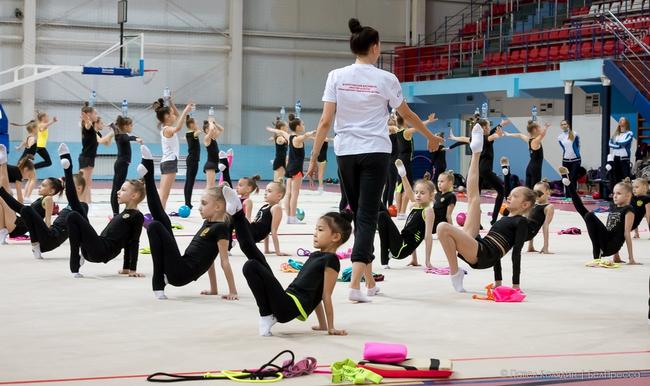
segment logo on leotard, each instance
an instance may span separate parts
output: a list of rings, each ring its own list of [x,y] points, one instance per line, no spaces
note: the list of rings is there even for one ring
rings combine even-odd
[[[637,202],[636,202],[638,207],[644,206],[643,205],[643,201],[641,200],[637,200]]]
[[[210,228],[206,228],[201,232],[200,237],[206,237],[210,230]]]
[[[131,216],[127,213],[124,213],[122,216],[123,219],[127,219]]]

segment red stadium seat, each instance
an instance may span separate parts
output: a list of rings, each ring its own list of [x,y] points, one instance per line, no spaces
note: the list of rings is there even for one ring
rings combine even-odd
[[[548,60],[549,52],[549,48],[546,46],[540,47],[537,59],[538,62],[545,62]]]
[[[593,56],[593,54],[592,49],[593,49],[591,41],[586,41],[581,43],[580,52],[582,58],[589,58]]]
[[[557,59],[558,60],[567,60],[569,57],[569,47],[567,44],[563,44],[560,49],[559,51],[559,55]]]
[[[552,61],[556,61],[559,59],[560,53],[560,47],[556,45],[552,46],[551,46],[549,50],[549,59]]]
[[[538,58],[539,53],[539,49],[536,47],[535,47],[528,51],[528,61],[531,62],[536,62]]]

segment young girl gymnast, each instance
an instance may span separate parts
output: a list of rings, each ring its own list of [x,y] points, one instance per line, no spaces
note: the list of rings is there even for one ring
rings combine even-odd
[[[526,169],[526,180],[525,184],[528,188],[532,189],[538,182],[542,180],[542,168],[544,159],[542,142],[550,126],[548,122],[545,123],[543,129],[537,121],[532,121],[528,121],[527,130],[528,134],[504,132],[505,136],[519,138],[527,142],[530,156],[530,159]]]
[[[165,106],[164,99],[160,98],[152,104],[160,125],[160,133],[162,148],[162,155],[160,165],[161,174],[160,185],[160,198],[163,208],[165,208],[172,186],[175,180],[178,169],[178,160],[180,156],[180,145],[177,133],[180,131],[193,104],[188,103],[180,116],[173,102],[169,98],[169,106]]]
[[[283,181],[285,176],[286,169],[288,140],[282,135],[275,133],[270,139],[270,140],[274,142],[275,148],[275,156],[273,163],[274,181]],[[274,127],[276,130],[280,130],[287,133],[287,123],[278,119],[275,122]]]
[[[327,156],[330,138],[326,137],[324,141],[320,151],[317,159],[318,165],[318,191],[321,195],[324,191],[324,177],[327,165]]]
[[[114,174],[110,199],[113,216],[119,214],[119,207],[117,193],[126,180],[129,166],[131,162],[131,140],[143,144],[142,139],[136,136],[130,135],[132,131],[132,119],[127,117],[118,116],[115,123],[112,125],[115,135],[115,140],[117,147],[117,158],[114,164]]]
[[[336,253],[337,249],[349,239],[352,230],[349,218],[344,218],[341,214],[332,212],[325,214],[318,220],[313,238],[313,246],[320,250],[311,254],[294,280],[285,290],[275,277],[262,252],[256,247],[249,224],[245,217],[240,200],[235,191],[224,186],[223,193],[226,203],[226,211],[230,214],[237,233],[240,247],[248,259],[243,268],[243,273],[254,296],[260,312],[259,331],[260,336],[272,336],[271,329],[275,323],[286,323],[294,319],[305,321],[314,310],[318,319],[318,325],[311,328],[316,331],[327,331],[329,335],[346,335],[346,330],[339,330],[334,327],[334,313],[332,295],[340,269],[340,263]]]
[[[17,165],[6,165],[9,183],[13,183],[16,191],[16,197],[19,202],[24,202],[24,198],[30,196],[24,196],[29,186],[35,186],[37,179],[34,165],[32,161],[33,157],[30,155],[26,156],[21,158]],[[25,179],[27,183],[23,191],[22,184]]]
[[[634,222],[632,228],[634,232],[634,238],[639,238],[639,234],[638,227],[645,217],[647,225],[650,227],[650,196],[648,193],[648,180],[642,177],[636,179],[632,182],[633,192],[631,203],[634,209]]]
[[[527,236],[528,222],[524,215],[531,209],[535,202],[535,194],[531,189],[524,187],[518,187],[513,189],[508,199],[510,215],[495,222],[487,235],[483,238],[479,236],[481,210],[480,205],[479,180],[479,165],[485,140],[484,135],[489,126],[486,120],[480,119],[472,130],[470,145],[472,155],[467,180],[468,209],[463,229],[459,229],[448,223],[440,223],[437,228],[438,237],[449,263],[452,283],[455,290],[459,292],[464,292],[463,281],[465,272],[458,267],[458,257],[475,269],[485,269],[495,266],[508,251],[512,248],[513,270],[513,285],[519,287],[521,251]]]
[[[250,196],[253,193],[257,194],[259,192],[259,188],[257,184],[261,177],[258,175],[251,177],[243,177],[239,179],[236,189],[242,203],[246,217],[249,222],[251,221],[252,211],[254,203]]]
[[[457,200],[454,190],[454,183],[455,177],[453,171],[449,170],[439,174],[437,181],[437,190],[433,207],[435,217],[433,227],[433,232],[435,235],[438,224],[445,222],[453,224],[452,216]]]
[[[416,181],[412,189],[407,176],[407,172],[402,161],[398,159],[395,163],[398,173],[401,178],[405,196],[414,205],[406,220],[403,230],[400,232],[386,210],[380,211],[378,218],[378,230],[381,247],[381,263],[384,268],[389,268],[389,258],[403,259],[412,254],[424,239],[426,260],[430,265],[430,256],[432,249],[432,230],[434,222],[434,212],[431,205],[435,192],[435,186],[431,181],[422,179]],[[378,286],[368,288],[368,296],[374,296],[378,290]],[[419,266],[415,255],[409,265]]]
[[[558,141],[562,149],[563,156],[562,157],[562,166],[569,168],[569,177],[574,188],[578,178],[578,173],[581,166],[580,143],[580,136],[573,129],[566,120],[562,120],[560,124],[561,132],[558,136]],[[565,191],[565,197],[569,196],[568,191]]]
[[[630,203],[632,196],[632,186],[627,182],[619,182],[614,187],[612,198],[614,203],[607,217],[606,225],[602,223],[595,213],[587,210],[576,190],[570,185],[569,170],[565,167],[560,167],[559,172],[562,177],[563,184],[569,188],[573,204],[576,210],[584,220],[592,245],[592,256],[594,260],[599,260],[603,257],[614,256],[613,263],[621,263],[619,252],[625,242],[627,246],[629,265],[639,264],[634,259],[631,233],[634,221],[634,211]]]
[[[296,218],[296,214],[298,199],[303,178],[303,166],[305,155],[304,143],[306,139],[312,138],[316,132],[305,132],[305,128],[303,122],[292,114],[289,114],[289,125],[290,133],[268,127],[267,130],[273,133],[284,136],[289,145],[289,151],[288,162],[285,175],[287,179],[286,207],[288,217],[287,224],[305,224]]]
[[[25,125],[26,130],[27,134],[26,138],[17,146],[16,145],[16,150],[24,149],[22,154],[20,158],[30,155],[33,157],[36,153],[37,149],[37,145],[36,132],[38,125],[36,121],[32,120]],[[24,126],[22,125],[14,125],[17,126]]]
[[[99,116],[95,108],[90,106],[86,101],[81,109],[81,114],[80,118],[81,122],[82,148],[78,158],[79,168],[83,174],[86,181],[86,187],[82,201],[90,205],[92,199],[91,194],[93,182],[93,174],[98,144],[109,145],[113,136],[114,132],[109,132],[107,136],[102,137],[101,132],[103,125]]]
[[[37,115],[37,120],[38,124],[37,131],[37,148],[36,153],[41,156],[43,160],[35,164],[36,169],[47,167],[52,165],[51,158],[47,150],[46,146],[49,133],[49,127],[58,121],[57,117],[53,117],[50,121],[47,112],[39,112]]]
[[[137,180],[127,180],[117,194],[118,204],[125,204],[125,209],[113,217],[99,236],[86,217],[86,213],[74,211],[68,214],[67,222],[70,244],[70,270],[76,279],[84,276],[78,271],[85,261],[96,263],[107,263],[113,259],[124,249],[124,261],[123,268],[119,273],[128,275],[132,277],[142,277],[143,275],[137,272],[139,241],[144,220],[144,216],[138,209],[138,204],[145,198],[143,182]],[[61,158],[67,159],[70,151],[63,143],[59,150]],[[73,180],[69,180],[68,184],[74,184]]]
[[[7,198],[7,200],[0,199],[0,244],[6,244],[7,237],[15,237],[24,235],[29,231],[25,219],[16,216],[16,207],[22,208],[22,204],[11,196],[9,184],[11,180],[9,171],[8,171],[6,147],[0,143],[0,198]],[[51,218],[53,206],[52,196],[57,194],[62,190],[61,181],[54,179],[46,179],[43,182],[39,191],[40,198],[34,201],[31,205],[32,210],[36,212],[41,218],[45,218],[49,222]]]
[[[216,176],[217,172],[223,170],[226,166],[220,162],[220,153],[217,140],[224,131],[223,127],[212,120],[204,121],[203,129],[205,134],[203,142],[206,147],[207,159],[204,167],[204,171],[206,175],[206,190],[216,186]]]
[[[237,300],[238,298],[232,271],[228,258],[229,225],[226,221],[225,204],[221,187],[216,187],[206,190],[202,196],[199,212],[204,221],[182,256],[173,234],[170,220],[165,212],[155,186],[152,154],[146,146],[141,146],[142,162],[138,167],[138,174],[144,178],[148,206],[154,220],[148,225],[147,230],[153,263],[153,271],[152,286],[155,297],[162,300],[167,299],[164,290],[167,283],[177,287],[183,286],[198,279],[210,268],[219,253],[222,267],[228,283],[229,294],[221,297],[230,300]]]
[[[87,204],[79,202],[85,188],[85,180],[81,174],[73,175],[70,167],[71,159],[67,152],[61,158],[65,173],[65,180],[69,182],[65,184],[65,190],[68,206],[60,211],[50,226],[47,211],[52,206],[48,203],[61,187],[56,179],[45,179],[41,188],[41,193],[48,194],[44,199],[46,211],[45,220],[39,211],[40,207],[24,206],[12,197],[4,187],[0,188],[0,196],[12,210],[19,214],[29,232],[32,244],[32,251],[36,259],[43,259],[42,254],[58,247],[68,239],[67,217],[74,211],[85,214],[88,208]],[[59,149],[66,145],[62,144]]]
[[[184,186],[184,193],[185,205],[189,207],[190,209],[193,208],[192,201],[192,195],[197,174],[200,157],[200,146],[199,137],[200,131],[195,119],[188,115],[186,118],[186,125],[188,130],[186,134],[186,139],[188,147],[188,154],[186,158],[186,174]]]
[[[528,217],[529,223],[528,236],[527,238],[529,242],[527,252],[536,252],[534,245],[534,238],[542,229],[543,241],[543,246],[539,252],[542,254],[553,254],[549,249],[549,228],[554,216],[554,206],[548,200],[551,194],[551,189],[547,180],[543,179],[543,180],[534,185],[534,191],[537,196],[536,203],[530,212]]]

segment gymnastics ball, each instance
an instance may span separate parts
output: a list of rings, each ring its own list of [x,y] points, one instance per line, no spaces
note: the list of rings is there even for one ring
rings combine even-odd
[[[149,213],[148,213],[144,215],[144,219],[143,226],[146,228],[148,228],[149,224],[153,221],[153,216]]]
[[[179,207],[178,212],[179,216],[183,218],[185,218],[189,217],[191,210],[188,205],[183,205]]]
[[[303,220],[305,216],[305,212],[302,209],[298,208],[296,210],[296,218],[300,221],[302,221]]]
[[[397,207],[394,205],[390,205],[388,208],[388,212],[391,218],[392,217],[396,217],[397,215]]]
[[[464,212],[459,212],[456,217],[456,221],[458,225],[463,226],[465,222],[466,218],[466,213]]]

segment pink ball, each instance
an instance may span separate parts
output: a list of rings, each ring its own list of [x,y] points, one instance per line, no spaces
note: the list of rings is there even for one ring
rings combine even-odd
[[[456,221],[458,225],[463,226],[465,222],[466,218],[466,213],[464,212],[459,212],[456,217]]]

